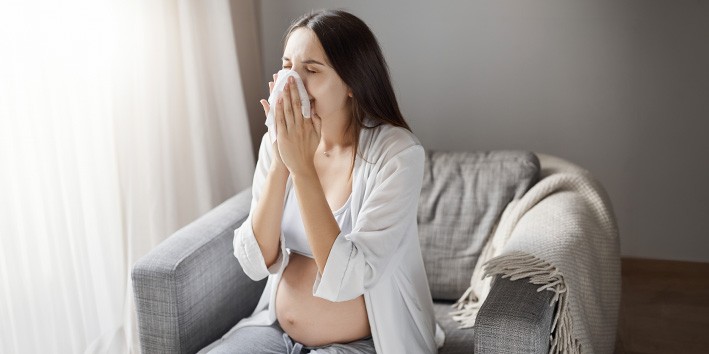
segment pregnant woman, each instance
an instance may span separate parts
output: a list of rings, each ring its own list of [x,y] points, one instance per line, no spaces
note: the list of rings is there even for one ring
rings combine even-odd
[[[381,50],[372,32],[360,19],[344,11],[320,11],[303,16],[292,24],[285,34],[282,67],[297,72],[309,96],[310,112],[302,112],[301,99],[294,78],[290,78],[274,106],[261,101],[266,114],[275,109],[276,140],[267,133],[262,137],[252,188],[252,202],[249,216],[234,233],[234,253],[245,273],[256,282],[268,277],[267,285],[252,315],[242,320],[221,339],[208,347],[211,353],[436,353],[443,334],[434,317],[432,301],[419,245],[416,217],[424,166],[424,150],[400,112]]]

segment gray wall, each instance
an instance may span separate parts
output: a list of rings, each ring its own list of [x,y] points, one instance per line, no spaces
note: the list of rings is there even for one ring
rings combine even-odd
[[[403,1],[369,1],[258,1],[263,69],[263,98],[267,95],[266,81],[280,68],[281,38],[290,21],[309,10],[320,8],[343,8],[362,18],[378,37],[391,71],[400,106],[415,133],[428,149],[465,150],[522,149],[556,155],[589,169],[605,186],[612,199],[621,234],[621,251],[623,256],[709,262],[709,157],[709,123],[709,3],[698,1]]]

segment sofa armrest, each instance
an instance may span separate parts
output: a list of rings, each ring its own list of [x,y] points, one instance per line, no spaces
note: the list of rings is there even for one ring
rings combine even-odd
[[[537,292],[538,285],[529,283],[527,278],[512,281],[508,278],[502,278],[498,275],[494,279],[490,292],[481,307],[477,316],[474,331],[474,350],[475,354],[484,353],[549,353],[551,327],[556,308],[556,304],[550,304],[554,294],[550,291]]]
[[[135,263],[132,270],[133,289],[137,313],[142,353],[193,353],[222,336],[241,319],[252,313],[266,284],[267,279],[255,283],[244,273],[238,261],[233,254],[233,232],[248,216],[251,200],[250,186],[176,232]]]

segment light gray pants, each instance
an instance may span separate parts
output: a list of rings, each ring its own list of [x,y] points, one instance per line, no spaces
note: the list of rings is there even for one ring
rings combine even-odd
[[[239,328],[226,338],[222,339],[219,344],[212,348],[208,353],[211,354],[230,354],[241,353],[256,354],[260,353],[267,354],[304,354],[308,353],[313,354],[376,354],[375,347],[371,336],[367,338],[344,344],[339,343],[317,347],[306,346],[293,340],[284,331],[276,320],[272,326],[250,326]]]

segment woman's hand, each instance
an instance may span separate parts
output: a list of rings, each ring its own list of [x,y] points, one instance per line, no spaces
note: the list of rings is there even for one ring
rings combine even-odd
[[[282,160],[280,154],[278,146],[277,141],[273,143],[273,148],[274,154],[273,161],[271,165],[271,169],[278,170],[282,172],[289,173],[288,169]],[[262,98],[260,101],[263,107],[266,118],[270,110],[270,107],[268,101]],[[269,95],[273,90],[274,86],[278,76],[277,74],[273,74],[273,81],[268,83],[269,89]]]
[[[293,77],[289,77],[282,94],[276,104],[275,118],[277,127],[277,143],[281,158],[293,177],[303,173],[315,173],[314,156],[321,139],[321,119],[315,112],[311,112],[311,118],[304,118],[302,114],[302,106],[298,90]]]

